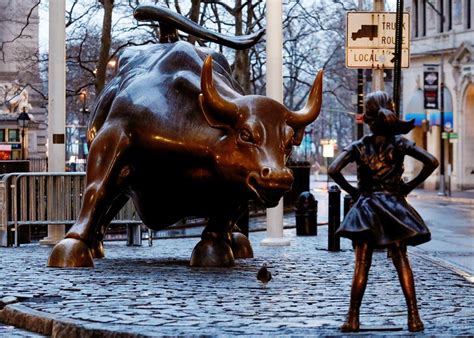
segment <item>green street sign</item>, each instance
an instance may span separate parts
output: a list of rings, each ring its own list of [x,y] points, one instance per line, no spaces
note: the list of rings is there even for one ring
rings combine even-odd
[[[444,132],[442,134],[442,139],[458,139],[458,133],[453,133],[455,132],[450,133]]]

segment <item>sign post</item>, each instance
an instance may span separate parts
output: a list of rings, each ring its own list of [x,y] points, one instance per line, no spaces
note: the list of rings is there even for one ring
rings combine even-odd
[[[347,19],[346,50],[346,68],[369,68],[373,69],[394,68],[395,37],[396,29],[396,13],[392,12],[347,12]],[[404,13],[403,18],[401,67],[405,68],[409,68],[410,27],[409,24],[410,20],[409,13]]]
[[[320,143],[323,147],[323,157],[326,158],[327,179],[327,188],[329,191],[329,176],[328,172],[329,164],[329,159],[334,157],[334,152],[337,141],[333,139],[322,139],[321,138]]]

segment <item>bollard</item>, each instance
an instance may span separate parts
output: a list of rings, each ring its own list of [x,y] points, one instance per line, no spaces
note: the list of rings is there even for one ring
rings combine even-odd
[[[153,239],[154,231],[152,229],[148,228],[148,245],[149,247],[153,246]]]
[[[341,192],[338,186],[334,185],[330,187],[328,193],[329,195],[328,200],[329,198],[328,223],[328,251],[340,251],[340,239],[338,235],[337,237],[335,231],[339,228],[340,222],[340,196]]]
[[[317,236],[317,211],[318,203],[310,192],[302,192],[299,196],[295,204],[296,233],[297,236]]]
[[[343,198],[343,213],[344,217],[346,216],[353,204],[352,198],[350,195],[346,194]]]
[[[141,246],[142,244],[141,231],[141,225],[139,224],[127,224],[127,246]]]

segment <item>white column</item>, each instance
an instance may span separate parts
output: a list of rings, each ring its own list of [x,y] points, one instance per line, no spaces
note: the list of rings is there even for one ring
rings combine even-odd
[[[65,172],[65,117],[66,101],[65,97],[66,89],[65,44],[66,39],[65,26],[65,0],[54,0],[49,2],[49,61],[48,84],[48,172]],[[52,245],[64,238],[65,229],[63,225],[48,225],[48,237],[39,242],[41,244]]]
[[[282,73],[283,61],[282,51],[283,47],[282,16],[282,0],[267,0],[266,5],[266,41],[266,95],[271,98],[283,103],[283,77]],[[267,209],[267,237],[261,243],[262,245],[273,246],[283,246],[290,245],[290,240],[283,238],[283,199],[281,199],[277,207],[273,208]]]
[[[372,91],[383,91],[384,89],[384,69],[382,68],[380,69],[372,69]],[[375,11],[379,11],[383,12],[384,10],[384,0],[374,0],[373,6],[373,10]]]

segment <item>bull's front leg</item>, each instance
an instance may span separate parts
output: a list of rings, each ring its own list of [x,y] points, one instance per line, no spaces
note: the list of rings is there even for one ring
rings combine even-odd
[[[226,213],[222,213],[209,218],[209,222],[203,232],[201,241],[195,247],[192,254],[190,265],[194,267],[229,267],[235,265],[235,259],[246,258],[253,258],[253,251],[247,237],[239,232],[233,232],[236,226],[236,222],[242,214],[242,208],[237,208],[234,212]]]
[[[101,255],[98,234],[102,234],[101,227],[111,219],[119,208],[114,206],[115,202],[121,204],[126,200],[121,198],[131,170],[126,164],[125,156],[128,151],[129,142],[127,137],[117,128],[110,128],[100,133],[94,141],[92,145],[87,168],[87,185],[80,214],[76,222],[66,235],[66,238],[55,245],[48,260],[48,267],[94,267],[93,257]]]

